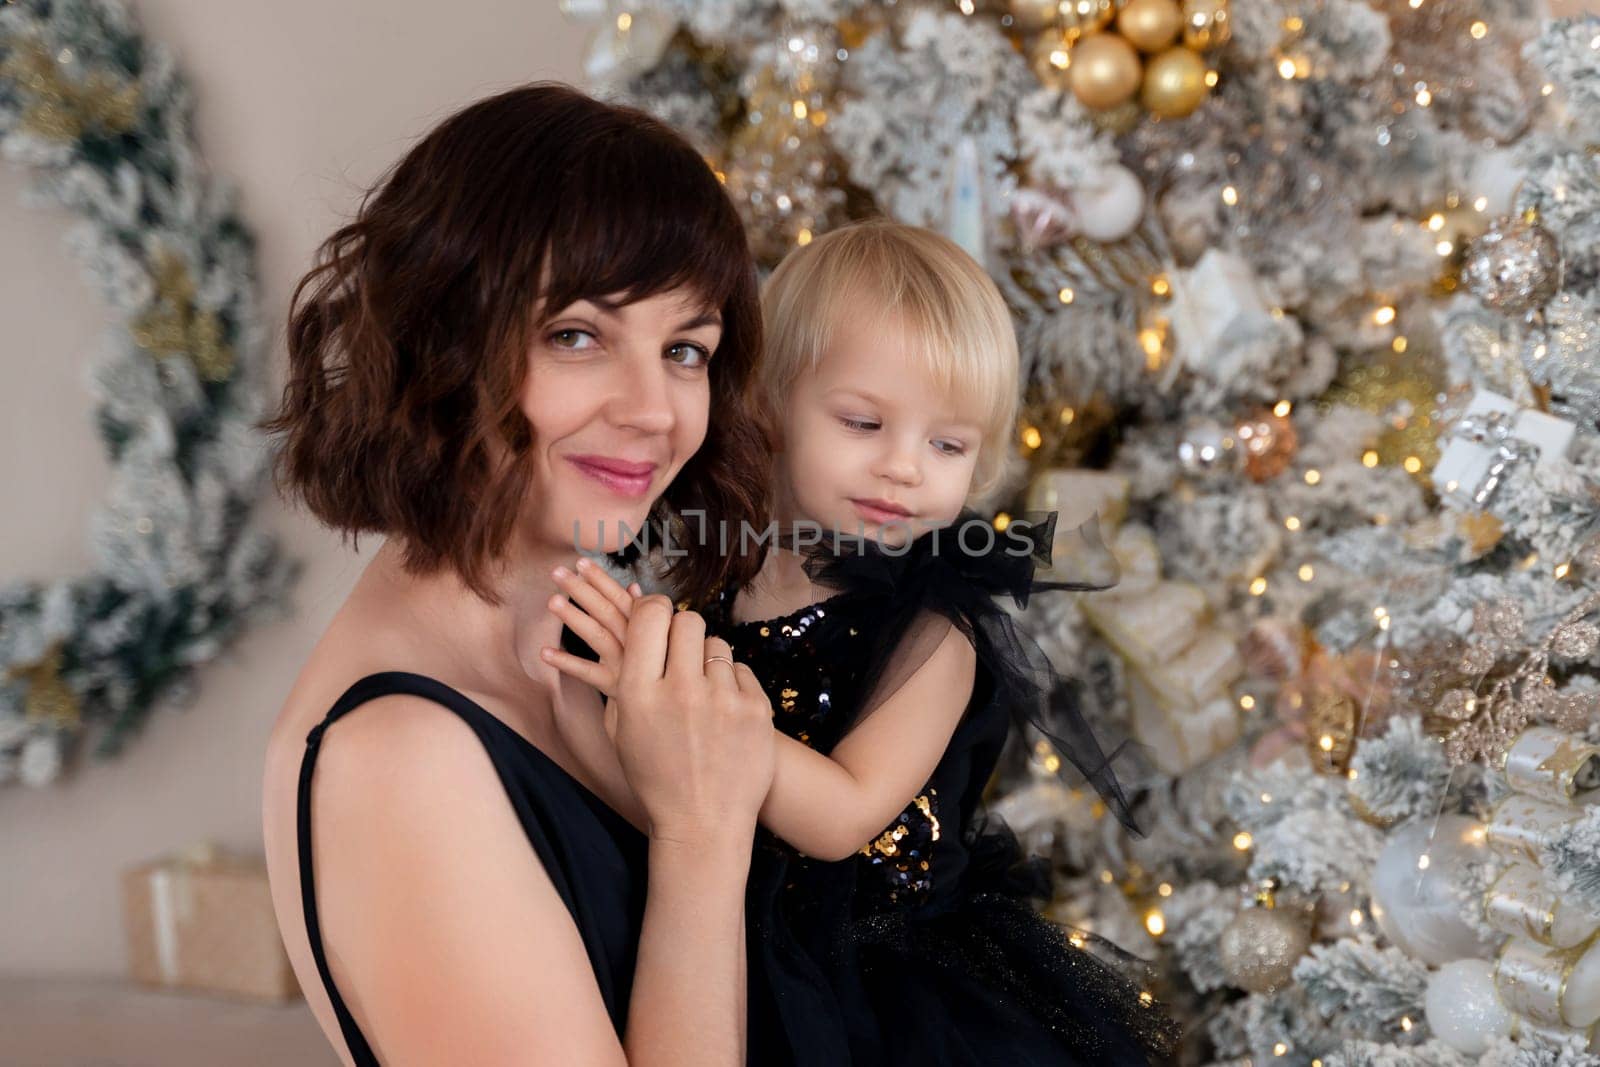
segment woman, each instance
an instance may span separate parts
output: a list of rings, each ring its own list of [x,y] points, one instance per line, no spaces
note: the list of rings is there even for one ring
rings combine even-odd
[[[291,374],[271,430],[283,437],[278,483],[333,529],[386,538],[294,683],[270,742],[264,781],[265,836],[276,911],[297,974],[318,1021],[348,1064],[733,1064],[745,1051],[743,893],[757,813],[771,780],[773,733],[762,689],[698,619],[653,596],[629,623],[628,681],[612,706],[539,659],[561,634],[549,604],[579,553],[620,550],[626,531],[693,509],[732,523],[758,520],[765,507],[747,472],[764,468],[765,440],[743,399],[760,338],[754,269],[740,224],[718,181],[692,148],[651,118],[545,84],[474,103],[427,135],[366,199],[356,220],[333,235],[295,294],[288,340]],[[729,558],[690,550],[669,577],[690,598],[759,567],[759,549]]]

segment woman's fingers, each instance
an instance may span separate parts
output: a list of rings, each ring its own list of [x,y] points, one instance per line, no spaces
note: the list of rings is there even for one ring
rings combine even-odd
[[[766,694],[759,680],[750,667],[742,662],[736,662],[734,669],[734,680],[740,692],[748,695],[759,696],[765,701]]]
[[[669,631],[674,618],[672,601],[660,594],[642,598],[636,602],[628,619],[620,672],[622,688],[653,683],[664,677],[667,663]]]
[[[617,684],[617,674],[612,668],[573,655],[561,649],[547,647],[541,651],[543,660],[560,672],[591,686],[608,697],[614,696]]]
[[[714,688],[737,689],[737,685],[731,648],[726,641],[716,637],[709,637],[704,640],[703,655],[705,676]]]
[[[570,629],[596,652],[601,662],[614,672],[617,668],[621,659],[622,647],[619,638],[591,615],[559,593],[551,597],[549,605],[553,613]]]
[[[601,569],[590,564],[584,567],[581,559],[578,573],[564,567],[556,567],[551,574],[561,590],[580,608],[599,622],[620,643],[625,635],[628,611],[620,609],[615,601],[595,582],[594,573]],[[627,607],[631,611],[632,601],[628,600]],[[606,576],[605,581],[612,581]]]
[[[696,612],[686,610],[675,613],[671,620],[671,629],[665,664],[666,676],[684,684],[695,684],[705,677],[704,663],[706,634],[704,618]]]

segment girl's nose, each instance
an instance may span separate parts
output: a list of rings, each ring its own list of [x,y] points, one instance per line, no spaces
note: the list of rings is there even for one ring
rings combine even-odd
[[[879,475],[901,485],[914,486],[920,483],[920,465],[917,461],[913,449],[903,442],[893,442],[881,456],[879,464]]]

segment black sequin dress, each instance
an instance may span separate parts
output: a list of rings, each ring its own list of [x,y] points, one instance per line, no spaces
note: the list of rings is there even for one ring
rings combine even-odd
[[[940,552],[953,542],[941,531],[923,536],[900,556],[873,549],[810,557],[812,577],[841,592],[789,615],[761,621],[732,622],[733,588],[725,588],[704,610],[708,632],[724,637],[761,680],[783,732],[826,754],[840,741],[878,688],[897,646],[903,649],[919,619],[939,616],[960,627],[979,651],[976,684],[965,714],[927,784],[890,826],[847,861],[828,862],[805,857],[763,829],[759,830],[748,897],[751,1067],[1142,1064],[1164,1062],[1175,1035],[1171,1022],[1147,992],[1068,939],[1066,931],[1038,915],[1035,902],[1049,893],[1043,861],[1026,861],[1005,827],[980,821],[979,801],[1014,719],[1061,727],[1053,733],[1120,814],[1127,810],[1105,759],[1080,719],[1041,721],[1048,694],[1029,649],[993,596],[1007,592],[1026,602],[1035,561],[1008,550]]]

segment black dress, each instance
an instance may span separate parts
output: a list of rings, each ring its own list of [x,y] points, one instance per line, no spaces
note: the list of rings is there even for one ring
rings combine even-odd
[[[929,611],[959,627],[978,651],[977,680],[967,710],[929,781],[893,823],[849,860],[829,863],[803,856],[762,828],[758,835],[747,900],[752,1067],[1132,1064],[1164,1062],[1175,1036],[1173,1025],[1150,994],[1079,946],[1081,940],[1039,915],[1034,902],[1049,893],[1043,861],[1026,861],[1005,827],[979,819],[979,801],[1015,717],[1045,728],[1124,817],[1128,811],[1105,758],[1079,715],[1062,712],[1062,688],[993,598],[1003,591],[1026,601],[1035,563],[1000,550],[958,552],[943,531],[922,536],[901,556],[865,549],[808,559],[807,571],[839,593],[779,619],[733,622],[729,612],[738,589],[726,586],[704,610],[708,625],[761,680],[781,731],[826,754],[840,741],[869,700],[883,694],[884,673],[909,674],[905,656],[891,669],[894,652],[920,640],[914,633]]]
[[[647,887],[647,838],[530,742],[465,695],[430,677],[394,670],[368,675],[353,684],[309,735],[300,773],[297,812],[299,859],[304,917],[314,958],[353,1060],[360,1067],[379,1063],[341,997],[330,973],[322,941],[315,899],[311,841],[311,788],[316,760],[323,734],[338,720],[367,701],[390,694],[416,695],[437,703],[467,722],[485,747],[529,842],[577,925],[606,1006],[619,1036],[624,1032]]]

